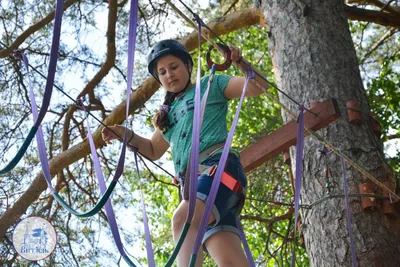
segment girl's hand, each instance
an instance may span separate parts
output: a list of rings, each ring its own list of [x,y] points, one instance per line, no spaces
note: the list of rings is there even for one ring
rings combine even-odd
[[[120,136],[123,136],[125,129],[123,126],[115,124],[114,126],[108,126],[102,129],[102,139],[106,142],[104,143],[109,144],[113,143],[111,141],[115,139],[118,139],[119,137]],[[119,136],[118,136],[116,134],[120,135]]]
[[[234,62],[240,61],[241,57],[242,59],[242,54],[241,50],[237,47],[233,46],[229,46],[229,47],[231,51],[231,60]]]

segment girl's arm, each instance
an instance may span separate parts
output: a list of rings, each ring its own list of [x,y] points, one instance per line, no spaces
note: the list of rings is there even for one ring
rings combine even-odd
[[[241,96],[246,78],[244,77],[232,77],[229,81],[224,92],[225,96],[229,99],[239,98]],[[245,96],[248,97],[252,97],[261,95],[264,92],[251,80],[249,80],[248,87]]]
[[[132,131],[128,129],[127,137],[129,141],[129,145],[136,147],[139,151],[143,155],[151,160],[157,160],[166,152],[169,147],[168,142],[164,138],[162,134],[158,129],[154,131],[153,136],[149,139],[145,138],[138,135]],[[106,143],[111,144],[114,139],[120,138],[113,133],[114,132],[123,138],[126,127],[119,125],[115,125],[113,126],[109,126],[102,130],[102,138]]]
[[[225,96],[229,99],[239,98],[241,96],[245,82],[246,77],[232,77],[229,81],[226,88],[224,92]],[[247,97],[258,96],[263,93],[261,89],[255,84],[253,80],[249,80],[248,87],[246,91],[246,95]],[[235,62],[241,58],[242,54],[242,52],[237,47],[231,46],[230,45],[231,55],[231,59],[234,63]]]

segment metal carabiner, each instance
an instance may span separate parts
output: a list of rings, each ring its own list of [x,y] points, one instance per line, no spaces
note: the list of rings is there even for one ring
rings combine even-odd
[[[208,49],[206,57],[207,63],[207,65],[209,66],[210,70],[214,64],[217,71],[222,71],[226,70],[230,67],[232,63],[231,56],[231,51],[229,47],[221,43],[217,43],[217,44],[225,53],[225,62],[221,64],[216,64],[211,60],[210,53],[213,48],[212,44]]]

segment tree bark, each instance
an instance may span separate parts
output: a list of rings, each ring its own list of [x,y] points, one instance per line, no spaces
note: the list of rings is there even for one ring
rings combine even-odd
[[[369,111],[369,105],[360,75],[356,54],[349,29],[343,0],[322,1],[314,0],[263,0],[261,4],[268,27],[269,44],[277,83],[281,90],[307,107],[314,101],[321,101],[333,96],[338,100],[342,113],[342,118],[319,132],[326,140],[382,182],[388,182],[394,188],[395,181],[390,168],[386,165],[379,140],[372,130],[370,117],[366,115]],[[347,226],[344,199],[329,199],[302,212],[302,228],[311,266],[352,266],[351,260],[350,241]],[[351,198],[350,206],[357,258],[360,266],[400,266],[400,232],[398,228],[393,227],[396,221],[386,216],[380,206],[370,212],[363,211],[359,198]],[[307,137],[305,141],[303,164],[303,180],[301,192],[301,204],[309,204],[328,194],[328,190],[322,186],[325,182],[324,168],[329,165],[329,177],[332,194],[343,194],[342,174],[339,157],[333,153],[323,156],[316,152],[323,147],[322,143],[311,137]],[[351,100],[357,100],[363,113],[362,122],[359,126],[349,123],[347,119],[346,103]],[[347,165],[346,170],[348,181],[349,193],[359,193],[358,188],[361,183],[370,182],[355,169]],[[297,113],[298,106],[281,94],[280,99],[293,113]],[[291,119],[285,111],[283,117],[286,122]],[[376,194],[382,194],[382,190],[376,187]],[[292,148],[292,159],[296,158]]]

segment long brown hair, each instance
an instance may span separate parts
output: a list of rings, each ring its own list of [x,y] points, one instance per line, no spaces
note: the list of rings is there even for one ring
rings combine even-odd
[[[193,65],[191,59],[186,61],[180,55],[176,55],[172,53],[171,52],[172,55],[177,57],[183,62],[186,67],[186,69],[188,72],[188,81],[184,89],[179,92],[175,92],[175,93],[167,91],[165,95],[163,104],[160,108],[158,112],[155,116],[153,120],[153,122],[156,128],[163,132],[168,128],[169,124],[169,113],[170,107],[176,96],[181,93],[185,91],[191,83],[191,76]],[[157,72],[154,72],[153,76],[161,83],[162,82],[158,79],[158,75]],[[158,60],[155,64],[156,67],[157,65]]]

